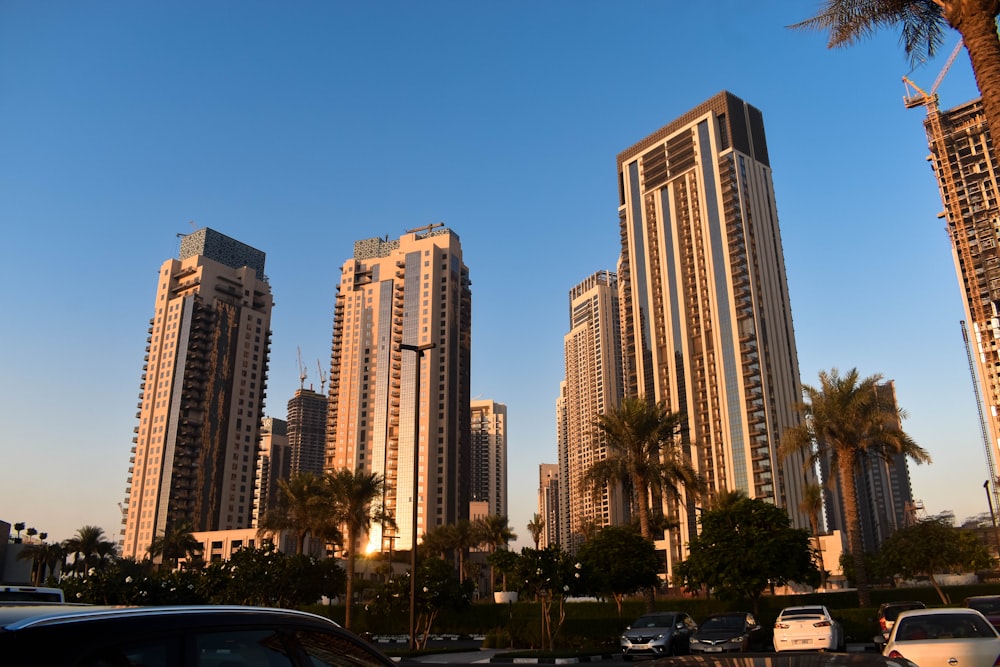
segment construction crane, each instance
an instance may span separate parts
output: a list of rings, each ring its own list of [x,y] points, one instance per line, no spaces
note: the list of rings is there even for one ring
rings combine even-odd
[[[959,40],[941,70],[931,87],[930,92],[925,93],[922,89],[906,76],[901,77],[908,93],[904,98],[904,105],[908,108],[913,108],[919,106],[927,106],[929,115],[937,110],[937,90],[951,66],[954,62],[963,45],[963,41]],[[914,95],[909,93],[911,87],[915,91]]]
[[[976,373],[966,322],[960,321],[962,334],[965,345],[970,374],[972,382],[978,413],[982,442],[984,447],[990,486],[994,505],[1000,507],[1000,490],[998,490],[997,479],[992,450],[989,440]]]
[[[321,389],[320,394],[325,394],[325,386],[327,381],[327,377],[323,370],[320,360],[317,359],[317,366],[321,385]]]
[[[938,217],[945,217],[952,227],[957,227],[961,224],[962,216],[960,199],[950,194],[957,191],[954,174],[947,164],[947,148],[939,110],[937,90],[961,49],[963,42],[959,40],[934,82],[929,92],[925,92],[906,76],[902,78],[908,94],[904,98],[905,108],[926,107],[928,135],[932,156],[936,156],[940,164],[936,169],[942,179],[942,198],[947,209]],[[971,244],[968,235],[951,233],[952,240],[964,266],[974,267]],[[968,299],[973,321],[982,322],[986,318],[981,299]],[[910,88],[917,92],[910,95]]]
[[[307,377],[307,374],[302,362],[301,349],[297,347],[298,356],[298,360],[300,383],[300,390],[304,388],[304,382]]]

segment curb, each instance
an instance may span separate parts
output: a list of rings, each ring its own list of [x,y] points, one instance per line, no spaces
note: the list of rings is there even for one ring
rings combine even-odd
[[[570,664],[596,662],[601,662],[612,658],[612,654],[598,654],[589,656],[581,656],[570,658],[533,658],[525,657],[521,658],[511,657],[507,658],[496,656],[490,659],[490,663],[519,664]]]

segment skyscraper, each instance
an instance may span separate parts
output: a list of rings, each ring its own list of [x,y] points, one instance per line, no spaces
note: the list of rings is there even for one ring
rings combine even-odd
[[[470,422],[471,289],[458,235],[437,224],[406,232],[399,240],[376,238],[355,242],[354,257],[343,264],[335,304],[329,392],[325,470],[358,469],[383,475],[389,487],[383,504],[398,524],[394,536],[382,536],[380,526],[374,525],[368,548],[389,551],[392,537],[397,539],[396,548],[409,548],[413,534],[412,503],[417,495],[417,537],[429,529],[468,517],[470,496]],[[418,488],[414,490],[414,453],[419,461]],[[415,453],[415,423],[419,438]]]
[[[326,435],[327,405],[327,397],[310,389],[299,388],[287,405],[288,429],[288,442],[291,449],[291,472],[302,473],[308,472],[318,476],[323,475]]]
[[[196,531],[221,530],[250,527],[255,481],[254,468],[265,399],[272,299],[264,271],[265,253],[206,227],[181,238],[179,258],[166,261],[159,272],[153,317],[150,321],[137,420],[126,494],[122,548],[123,557],[144,557],[155,536],[184,523]]]
[[[291,453],[288,441],[288,423],[283,420],[268,417],[263,419],[261,430],[261,440],[256,463],[254,501],[251,527],[259,527],[261,520],[265,514],[276,506],[279,500],[279,480],[289,479],[291,472]]]
[[[1000,166],[994,157],[993,142],[986,124],[981,98],[942,112],[938,111],[936,101],[929,105],[925,127],[931,152],[929,158],[941,192],[958,282],[963,291],[963,302],[967,324],[963,331],[969,346],[969,361],[974,367],[978,383],[979,414],[987,433],[988,443],[984,443],[988,478],[991,482],[994,504],[1000,506],[997,484],[997,466],[1000,462]]]
[[[805,528],[809,521],[798,509],[803,487],[812,477],[803,472],[801,458],[780,461],[777,450],[784,430],[800,420],[793,407],[801,398],[801,386],[773,185],[761,111],[724,91],[618,154],[622,254],[618,271],[625,345],[627,392],[664,401],[668,409],[687,416],[681,439],[699,473],[707,480],[709,492],[697,502],[707,508],[719,491],[743,491],[748,497],[768,500],[788,510],[794,525]],[[695,500],[686,494],[680,503],[668,503],[664,513],[680,527],[667,532],[663,546],[669,564],[684,558],[683,546],[696,529]]]
[[[559,464],[541,463],[539,469],[538,513],[544,520],[544,529],[538,546],[543,549],[551,545],[557,545],[562,544],[559,533],[559,507],[560,503],[559,484]]]
[[[565,382],[565,445],[562,454],[566,459],[569,524],[565,547],[575,549],[591,529],[612,525],[621,525],[629,521],[629,499],[619,486],[601,489],[596,495],[585,490],[582,486],[586,473],[593,464],[608,457],[605,436],[594,427],[599,417],[617,406],[623,394],[623,370],[617,274],[607,271],[597,271],[570,290],[568,308],[570,331],[564,336]]]
[[[488,400],[471,400],[471,501],[487,501],[490,515],[508,516],[507,489],[507,405]]]

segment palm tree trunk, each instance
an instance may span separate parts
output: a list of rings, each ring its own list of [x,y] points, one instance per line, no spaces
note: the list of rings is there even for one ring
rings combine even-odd
[[[981,93],[986,121],[993,139],[993,158],[1000,165],[1000,40],[998,36],[995,12],[991,14],[982,2],[951,3],[960,5],[961,20],[953,23],[946,9],[945,14],[949,21],[961,34],[968,53],[977,85]]]
[[[870,607],[870,594],[868,578],[864,560],[864,548],[860,528],[860,519],[855,482],[855,460],[853,456],[841,456],[838,461],[838,474],[845,511],[844,521],[846,529],[848,548],[853,561],[855,573],[855,580],[860,608]]]
[[[649,485],[644,476],[633,475],[635,491],[637,498],[637,512],[639,520],[640,533],[644,539],[653,542],[652,537],[649,516],[650,516],[649,497]],[[651,612],[655,611],[655,590],[652,586],[644,590],[644,594],[646,605],[646,611]]]

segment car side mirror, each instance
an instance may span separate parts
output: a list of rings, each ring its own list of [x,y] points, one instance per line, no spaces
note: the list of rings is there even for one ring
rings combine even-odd
[[[876,646],[880,652],[888,642],[888,638],[881,634],[879,634],[873,637],[873,641]]]

